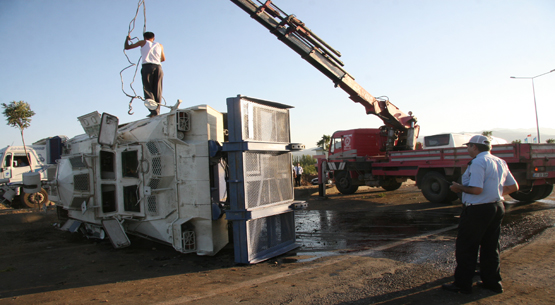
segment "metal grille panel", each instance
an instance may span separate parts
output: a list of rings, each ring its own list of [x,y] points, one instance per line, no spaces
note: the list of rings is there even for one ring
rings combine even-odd
[[[147,199],[147,211],[146,211],[148,215],[154,216],[158,215],[158,207],[157,203],[156,196],[148,196]]]
[[[182,233],[183,249],[187,251],[192,251],[196,250],[196,241],[195,232],[193,231],[186,231]]]
[[[74,197],[70,206],[73,208],[75,208],[80,209],[83,202],[87,202],[89,198],[87,197]]]
[[[69,160],[71,164],[73,169],[78,169],[87,167],[83,160],[82,156],[77,156],[75,157],[69,158]]]
[[[293,200],[293,191],[291,183],[292,176],[290,154],[286,153],[250,152],[244,152],[245,162],[246,202],[246,208],[252,208],[274,203]]]
[[[286,109],[282,109],[254,103],[247,101],[242,101],[243,127],[243,139],[246,140],[271,142],[290,143],[289,117],[289,111]]]
[[[90,184],[89,175],[87,174],[80,174],[74,176],[74,190],[79,191],[89,191],[90,189]]]
[[[281,244],[294,243],[295,239],[294,212],[290,212],[286,213],[247,221],[247,225],[249,237],[249,248],[252,254],[256,254],[261,252],[278,246]]]
[[[153,189],[158,189],[160,183],[160,179],[156,178],[152,178],[154,179],[151,179],[149,183],[149,187],[151,187]]]
[[[177,130],[182,131],[189,131],[190,129],[191,122],[190,119],[190,114],[187,112],[178,112],[177,117]]]
[[[159,154],[159,150],[157,145],[156,142],[149,142],[146,144],[148,151],[149,149],[150,154],[154,155],[158,155]]]
[[[159,157],[154,157],[156,158],[152,158],[152,174],[157,176],[161,176],[162,172],[162,167],[161,158]]]

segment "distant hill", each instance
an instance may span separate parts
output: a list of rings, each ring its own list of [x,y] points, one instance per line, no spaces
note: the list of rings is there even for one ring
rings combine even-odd
[[[530,128],[528,129],[494,129],[490,131],[492,131],[492,135],[497,137],[502,138],[510,142],[517,140],[521,140],[523,143],[525,138],[529,135],[532,137],[528,137],[528,141],[531,142],[537,135],[537,130],[534,128]],[[543,144],[549,139],[555,139],[555,129],[547,128],[540,128],[540,138]],[[477,132],[464,132],[467,133],[474,133],[481,134],[481,130]]]
[[[314,148],[308,148],[303,150],[297,151],[292,152],[292,156],[295,157],[299,157],[305,155],[313,156],[318,154],[322,154],[317,151],[317,150],[321,150],[321,149],[317,147],[312,147]]]

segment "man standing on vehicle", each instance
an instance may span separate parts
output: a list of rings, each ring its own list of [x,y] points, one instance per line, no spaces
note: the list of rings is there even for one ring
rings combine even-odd
[[[508,168],[506,162],[490,153],[491,147],[490,141],[486,136],[474,135],[466,145],[469,155],[473,158],[462,177],[462,185],[454,181],[450,187],[453,192],[462,193],[463,209],[461,213],[456,244],[456,259],[457,265],[454,276],[455,280],[452,284],[443,284],[442,288],[450,291],[470,294],[472,290],[472,279],[475,273],[479,250],[480,256],[480,275],[482,282],[477,285],[498,293],[503,293],[500,271],[500,248],[499,241],[501,224],[505,211],[503,203],[503,196],[518,190],[518,185]]]
[[[144,98],[154,100],[159,106],[154,110],[150,110],[149,118],[158,115],[160,112],[160,106],[162,98],[162,90],[163,72],[161,62],[165,61],[165,55],[163,46],[160,43],[154,42],[155,36],[153,32],[145,32],[143,35],[144,39],[130,45],[129,43],[131,39],[129,35],[126,38],[124,46],[125,50],[141,47],[142,65],[141,73],[144,93]]]

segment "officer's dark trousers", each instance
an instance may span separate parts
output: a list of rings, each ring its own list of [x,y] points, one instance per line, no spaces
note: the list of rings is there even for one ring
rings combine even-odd
[[[150,99],[155,100],[158,104],[157,110],[151,110],[151,115],[156,115],[160,113],[160,106],[162,99],[162,95],[163,71],[161,65],[153,64],[143,64],[141,71],[142,79],[144,94],[145,99]]]
[[[461,214],[456,243],[456,258],[457,266],[455,270],[455,284],[462,288],[470,288],[472,285],[472,279],[475,273],[479,250],[480,256],[480,275],[482,280],[485,284],[492,285],[501,281],[500,270],[500,260],[499,256],[500,250],[499,240],[501,223],[505,212],[505,210],[502,202],[498,202],[464,207]]]

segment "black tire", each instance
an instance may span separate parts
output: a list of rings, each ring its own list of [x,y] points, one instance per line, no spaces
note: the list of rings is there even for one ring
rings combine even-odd
[[[336,187],[338,191],[345,195],[349,195],[355,193],[358,189],[358,185],[353,185],[352,179],[350,173],[347,171],[337,171],[339,172],[335,172],[335,181]]]
[[[533,186],[530,190],[530,188],[525,188],[516,192],[509,194],[512,198],[521,201],[526,202],[530,202],[542,199],[546,197],[550,194],[553,189],[553,185],[541,185],[537,186]]]
[[[552,194],[553,189],[553,185],[544,185],[544,192],[541,197],[536,200],[540,200],[545,198]]]
[[[433,171],[425,174],[422,180],[421,187],[422,193],[427,200],[433,203],[444,203],[451,202],[455,199],[454,193],[449,188],[450,185],[448,184],[444,175],[438,172],[433,172]]]
[[[390,179],[392,180],[389,180],[380,186],[387,191],[394,191],[400,188],[402,184],[402,182],[398,182],[394,179]]]
[[[48,205],[49,203],[48,194],[45,189],[41,189],[41,191],[36,193],[31,194],[25,193],[21,195],[22,203],[25,207],[32,208],[37,207],[41,208],[43,204]]]

